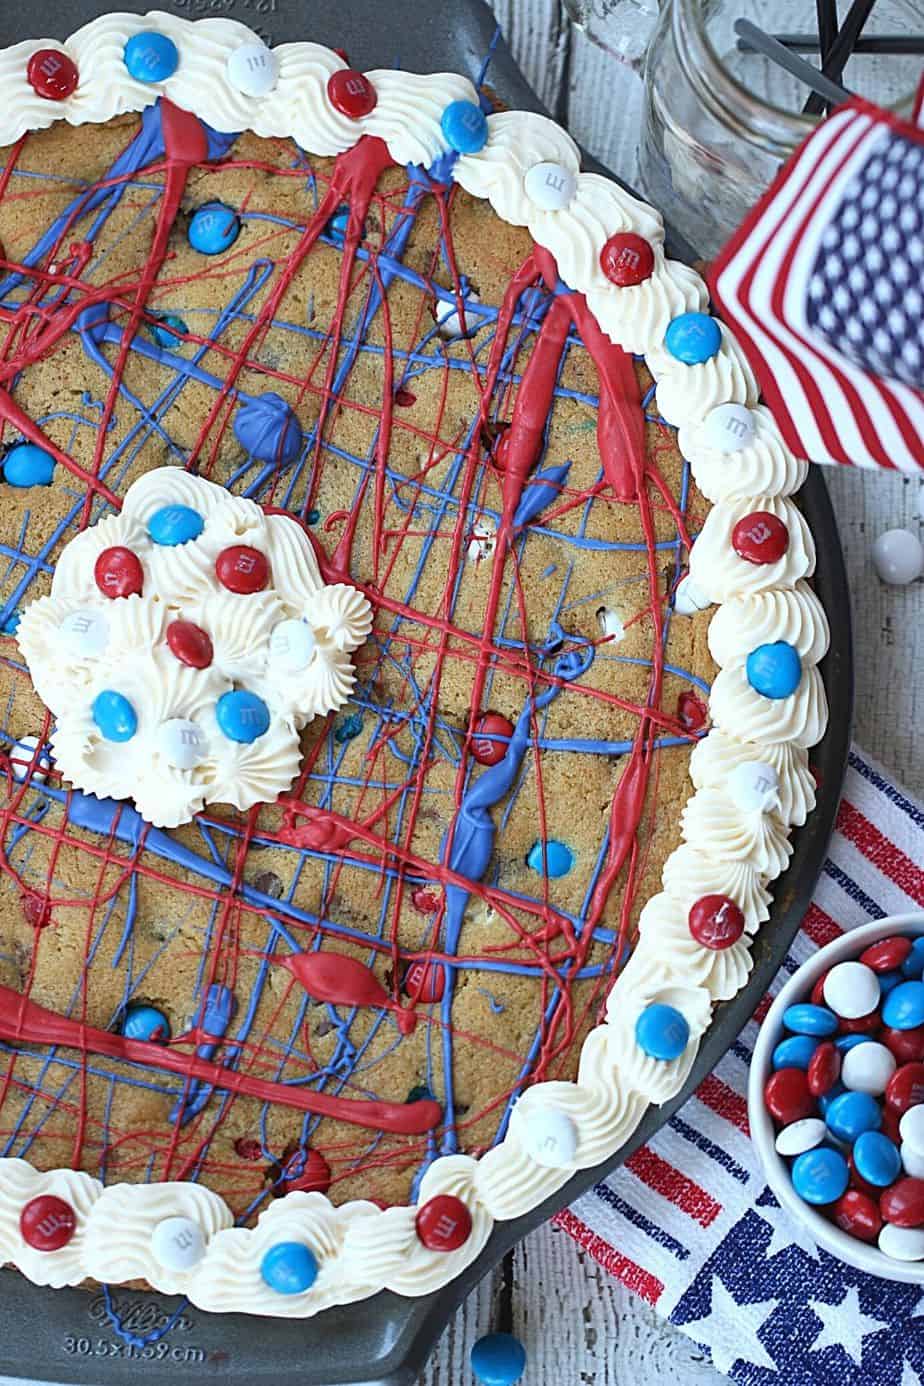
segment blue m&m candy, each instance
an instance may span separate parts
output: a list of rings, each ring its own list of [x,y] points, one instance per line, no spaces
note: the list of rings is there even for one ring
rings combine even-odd
[[[229,739],[239,743],[251,743],[264,734],[270,726],[270,714],[265,702],[257,695],[246,690],[235,690],[224,693],[218,700],[216,706],[216,719],[221,730]]]
[[[138,721],[134,707],[127,697],[115,690],[103,690],[94,699],[91,708],[91,714],[94,722],[102,735],[106,740],[114,742],[125,742],[131,739],[137,731]]]
[[[307,1246],[298,1242],[281,1242],[270,1247],[263,1257],[260,1268],[262,1278],[267,1285],[279,1294],[290,1295],[302,1293],[310,1289],[317,1277],[318,1267],[315,1256]]]
[[[830,1132],[839,1139],[852,1143],[864,1132],[878,1130],[882,1123],[882,1115],[880,1104],[869,1094],[857,1091],[846,1091],[832,1098],[825,1113],[825,1120]]]
[[[179,64],[179,51],[170,38],[156,31],[142,31],[128,39],[123,50],[123,60],[131,76],[140,82],[153,83],[164,81],[175,72]]]
[[[788,1037],[777,1044],[773,1050],[772,1063],[774,1070],[781,1068],[792,1067],[806,1069],[818,1045],[817,1039],[813,1036],[797,1034]]]
[[[898,985],[902,982],[903,978],[901,972],[897,970],[879,974],[880,993],[883,998]]]
[[[843,1054],[861,1044],[871,1042],[873,1037],[871,1035],[857,1034],[845,1034],[835,1038],[834,1042],[837,1049]]]
[[[558,878],[567,874],[573,866],[574,854],[566,845],[556,840],[552,839],[544,843],[538,839],[532,846],[527,856],[527,865],[535,872],[546,875],[550,878]]]
[[[168,313],[162,315],[154,322],[148,325],[147,330],[150,336],[157,345],[166,349],[175,350],[183,344],[181,339],[188,331],[185,321],[177,315]]]
[[[882,1007],[882,1019],[885,1026],[899,1030],[910,1030],[924,1023],[924,981],[908,980],[892,989],[886,997]]]
[[[924,935],[914,941],[910,952],[901,966],[901,972],[906,978],[919,979],[924,975]]]
[[[721,348],[721,331],[715,318],[703,312],[686,312],[670,321],[664,340],[665,347],[674,358],[686,364],[700,364],[712,358]]]
[[[512,1386],[523,1374],[526,1364],[526,1350],[518,1338],[508,1333],[499,1332],[484,1336],[473,1345],[470,1358],[473,1373],[482,1386]]]
[[[46,451],[35,444],[27,442],[21,442],[13,445],[5,455],[3,461],[3,477],[8,484],[22,488],[50,485],[53,478],[55,463],[53,457]]]
[[[824,1037],[832,1035],[838,1029],[838,1019],[832,1011],[825,1007],[808,1002],[800,1002],[788,1006],[783,1014],[783,1027],[796,1034]]]
[[[212,202],[199,207],[191,218],[188,229],[188,239],[194,249],[205,255],[214,255],[222,253],[230,248],[239,236],[241,228],[240,219],[232,209],[219,202]]]
[[[159,545],[172,547],[187,543],[198,538],[204,528],[204,519],[197,511],[190,507],[182,505],[169,505],[161,508],[154,512],[148,522],[148,533],[153,542]]]
[[[170,1026],[166,1017],[160,1010],[148,1005],[139,1004],[130,1006],[126,1009],[121,1026],[121,1033],[127,1038],[141,1041],[166,1043],[170,1037]]]
[[[488,130],[486,117],[479,107],[474,103],[463,100],[451,102],[444,110],[441,119],[441,129],[448,146],[462,154],[476,153],[481,150],[487,142]]]
[[[328,221],[326,231],[336,240],[343,241],[347,233],[350,210],[348,204],[341,204]]]
[[[795,648],[786,641],[778,641],[759,646],[748,655],[746,663],[746,672],[749,684],[756,692],[769,699],[780,699],[791,695],[799,685],[802,673],[801,660]]]
[[[887,1187],[897,1179],[902,1169],[901,1153],[895,1143],[879,1131],[867,1130],[858,1137],[853,1147],[853,1159],[857,1173],[869,1183],[879,1187]]]
[[[302,446],[302,431],[295,413],[285,400],[273,391],[267,391],[257,398],[244,402],[236,413],[233,422],[234,434],[241,446],[254,458],[280,466],[289,464],[297,458]]]
[[[849,1168],[843,1154],[829,1147],[821,1146],[798,1155],[792,1164],[792,1180],[795,1189],[800,1198],[813,1205],[825,1205],[835,1202],[847,1189],[849,1178]]]
[[[689,1025],[682,1013],[672,1006],[661,1003],[650,1003],[641,1013],[636,1022],[635,1033],[638,1044],[645,1053],[658,1060],[669,1061],[677,1059],[685,1050],[689,1040]]]
[[[820,1114],[826,1118],[829,1110],[833,1102],[844,1093],[847,1091],[844,1083],[839,1080],[828,1091],[817,1098],[817,1103]]]

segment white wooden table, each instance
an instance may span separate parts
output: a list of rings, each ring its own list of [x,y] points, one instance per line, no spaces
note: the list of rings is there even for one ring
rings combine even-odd
[[[529,1355],[525,1386],[636,1386],[642,1381],[670,1380],[678,1386],[717,1386],[728,1379],[715,1372],[687,1337],[659,1320],[652,1310],[599,1267],[564,1234],[548,1225],[529,1236],[467,1302],[445,1334],[420,1386],[458,1386],[471,1380],[467,1354],[476,1338],[503,1325],[521,1336]],[[873,538],[883,530],[902,526],[920,532],[924,489],[919,482],[847,470],[827,475],[849,571],[857,655],[855,737],[918,795],[924,797],[924,756],[915,750],[918,714],[924,711],[924,582],[905,589],[883,586],[872,570],[869,554]],[[614,97],[614,63],[563,21],[557,0],[490,0],[523,72],[552,113],[588,151],[629,182],[636,182],[636,152],[641,109],[641,86],[627,76]]]

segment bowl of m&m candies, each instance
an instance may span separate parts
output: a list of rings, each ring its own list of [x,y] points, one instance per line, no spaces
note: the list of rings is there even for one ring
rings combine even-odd
[[[806,1226],[816,1243],[843,1261],[880,1277],[924,1284],[924,913],[880,920],[842,934],[799,967],[777,995],[761,1027],[751,1063],[748,1097],[750,1130],[769,1184],[781,1205]]]

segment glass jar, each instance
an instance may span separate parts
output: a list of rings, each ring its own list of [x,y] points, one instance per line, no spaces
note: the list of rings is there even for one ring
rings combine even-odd
[[[808,41],[817,33],[815,0],[729,0],[667,0],[651,38],[645,65],[645,99],[638,168],[644,193],[705,258],[713,256],[754,205],[783,162],[815,126],[818,117],[801,113],[810,92],[803,84],[759,54],[741,48],[732,25],[741,16],[774,33],[802,35]],[[879,102],[909,112],[920,68],[920,56],[867,53],[862,48],[847,62],[842,84]],[[880,0],[864,28],[864,36],[920,33],[924,29],[919,0]],[[804,44],[799,54],[819,66],[819,55]]]

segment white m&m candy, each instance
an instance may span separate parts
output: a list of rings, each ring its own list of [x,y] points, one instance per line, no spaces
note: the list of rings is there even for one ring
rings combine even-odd
[[[200,1226],[189,1217],[176,1216],[165,1219],[156,1225],[151,1237],[151,1251],[158,1263],[166,1269],[176,1271],[191,1269],[201,1260],[205,1252],[205,1240]]]
[[[774,767],[768,763],[750,761],[741,763],[730,772],[727,783],[728,792],[736,806],[744,812],[771,812],[779,807],[779,777]]]
[[[924,1154],[924,1104],[919,1104],[912,1107],[902,1115],[899,1125],[899,1134],[903,1144],[907,1144],[910,1149],[920,1154]]]
[[[868,1015],[877,1008],[880,997],[880,986],[878,978],[871,968],[862,963],[849,961],[835,965],[827,975],[823,989],[824,1001],[841,1019],[855,1019]]]
[[[916,534],[904,529],[891,529],[878,536],[872,547],[872,560],[881,580],[894,585],[906,585],[918,579],[924,572],[924,547]]]
[[[538,1164],[551,1168],[565,1168],[573,1163],[577,1148],[577,1132],[574,1122],[568,1114],[556,1108],[542,1108],[529,1111],[520,1127],[520,1131],[524,1147]]]
[[[158,731],[158,746],[165,760],[176,769],[188,770],[192,769],[208,756],[209,744],[206,734],[199,724],[188,719],[176,718],[164,722]]]
[[[712,605],[711,599],[696,586],[688,573],[681,580],[674,593],[674,612],[683,615],[692,615],[707,608]]]
[[[878,1096],[884,1093],[889,1080],[897,1067],[896,1058],[885,1045],[876,1041],[869,1041],[855,1046],[844,1053],[841,1071],[841,1080],[848,1089]]]
[[[535,165],[526,172],[524,186],[528,197],[538,209],[546,211],[560,210],[568,206],[574,197],[577,185],[575,175],[561,164],[550,162],[544,162]]]
[[[269,646],[269,662],[272,667],[283,672],[298,672],[307,667],[315,651],[317,642],[313,629],[303,620],[293,618],[284,620],[276,625],[271,632]]]
[[[102,612],[89,608],[79,608],[65,616],[60,625],[59,631],[63,644],[68,652],[82,658],[91,658],[100,654],[105,650],[109,640],[109,628],[107,619]]]
[[[916,1228],[906,1228],[886,1223],[879,1234],[878,1245],[881,1252],[894,1259],[909,1262],[924,1259],[924,1227]]]
[[[741,404],[726,403],[711,410],[706,417],[704,426],[708,443],[719,452],[730,453],[743,449],[751,443],[755,435],[754,417],[751,411]]]
[[[924,1178],[924,1153],[914,1149],[905,1141],[901,1147],[901,1156],[903,1168],[906,1174],[914,1178]]]
[[[40,745],[38,738],[33,735],[27,735],[13,742],[9,755],[14,780],[21,783],[30,775],[30,766],[35,766],[31,771],[31,784],[38,785],[44,783],[47,777],[47,771],[51,763],[47,751],[42,750],[38,757],[34,756]]]
[[[275,88],[278,76],[278,61],[274,53],[264,44],[257,40],[240,45],[229,57],[227,63],[227,75],[229,84],[245,95],[259,98]]]
[[[785,1157],[794,1157],[821,1144],[827,1133],[825,1122],[819,1118],[808,1117],[793,1122],[779,1131],[775,1143],[776,1152]]]

